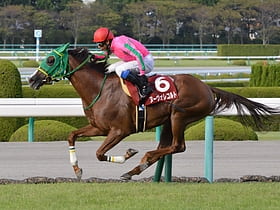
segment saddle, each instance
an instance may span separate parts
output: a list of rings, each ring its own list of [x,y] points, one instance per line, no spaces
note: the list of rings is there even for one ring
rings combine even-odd
[[[126,80],[121,79],[121,81],[122,87],[125,93],[131,97],[136,106],[143,105],[147,106],[149,105],[165,101],[169,101],[178,98],[177,91],[176,87],[175,86],[171,77],[163,75],[154,75],[149,77],[148,78],[148,82],[151,87],[152,87],[153,91],[147,98],[143,101],[139,95],[138,89],[135,85],[130,82]]]

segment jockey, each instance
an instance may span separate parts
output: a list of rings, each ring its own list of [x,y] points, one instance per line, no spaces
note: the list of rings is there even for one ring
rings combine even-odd
[[[139,90],[141,98],[144,99],[153,91],[151,87],[148,84],[147,78],[144,74],[150,73],[153,69],[154,65],[154,61],[152,56],[145,46],[138,41],[124,35],[114,37],[114,34],[107,28],[102,27],[98,29],[94,32],[93,41],[98,44],[98,48],[105,52],[106,56],[108,56],[112,53],[122,60],[110,65],[107,70],[106,73],[116,72],[117,75],[123,79],[127,80],[131,82],[137,86]]]

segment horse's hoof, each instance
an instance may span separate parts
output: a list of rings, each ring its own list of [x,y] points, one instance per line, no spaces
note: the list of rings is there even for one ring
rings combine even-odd
[[[138,150],[130,148],[130,149],[127,150],[125,157],[126,160],[130,158],[139,152]]]
[[[132,176],[127,173],[124,174],[119,178],[124,181],[128,181],[131,180]]]
[[[79,181],[80,181],[83,173],[82,168],[79,168],[79,170],[75,171],[76,176]]]

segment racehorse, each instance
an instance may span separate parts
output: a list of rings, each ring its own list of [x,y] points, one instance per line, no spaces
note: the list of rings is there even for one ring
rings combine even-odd
[[[34,89],[38,89],[46,83],[67,77],[83,101],[85,115],[88,119],[90,124],[80,129],[71,132],[68,138],[70,157],[70,162],[78,179],[82,178],[82,169],[78,166],[78,162],[75,150],[75,142],[78,137],[107,136],[96,152],[97,159],[103,161],[123,163],[139,151],[129,148],[123,156],[109,156],[105,154],[123,139],[129,135],[137,132],[136,126],[137,120],[136,114],[137,110],[137,105],[133,102],[132,98],[123,91],[119,77],[114,73],[106,74],[105,70],[107,66],[107,62],[102,62],[92,61],[92,54],[85,48],[69,49],[69,44],[64,44],[47,55],[38,68],[29,79],[30,86]],[[120,177],[124,180],[130,180],[133,175],[138,175],[165,155],[170,154],[184,152],[186,148],[184,137],[184,133],[186,126],[209,115],[213,115],[230,107],[235,106],[240,116],[240,119],[249,125],[253,123],[260,128],[263,120],[278,111],[263,104],[252,101],[239,95],[228,92],[209,86],[191,75],[185,74],[169,75],[173,81],[177,90],[177,98],[170,101],[153,104],[145,107],[146,111],[146,130],[162,125],[162,129],[158,146],[155,150],[146,152],[139,164],[134,168]],[[251,118],[246,115],[246,112],[250,112]]]

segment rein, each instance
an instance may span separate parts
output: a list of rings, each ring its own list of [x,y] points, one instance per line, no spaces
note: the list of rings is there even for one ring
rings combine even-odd
[[[105,82],[107,78],[107,74],[106,73],[103,79],[99,93],[97,95],[88,106],[82,108],[85,110],[88,110],[93,107],[93,106],[99,99],[101,95]],[[90,54],[83,62],[71,71],[66,74],[65,77],[69,77],[69,76],[77,71],[89,61],[92,55]],[[70,67],[68,64],[68,72]]]
[[[88,110],[93,107],[93,105],[97,102],[101,95],[105,82],[107,78],[107,74],[105,74],[105,75],[102,82],[100,90],[98,94],[92,101],[88,106],[83,108],[84,110]]]
[[[69,76],[77,71],[89,61],[91,57],[91,55],[87,55],[89,56],[79,65],[71,71],[65,74],[65,77],[69,77]],[[70,67],[68,64],[68,72],[70,68]]]
[[[106,73],[103,79],[99,93],[97,95],[88,106],[82,108],[85,110],[88,110],[93,107],[93,106],[99,99],[101,95],[105,82],[107,78],[107,74]],[[68,78],[69,76],[77,71],[89,61],[92,55],[90,54],[83,62],[71,71],[66,74],[66,75],[64,76]],[[68,64],[68,72],[70,67]]]

